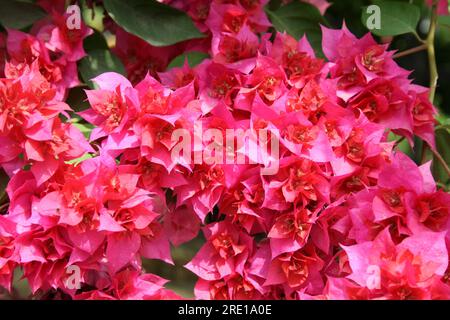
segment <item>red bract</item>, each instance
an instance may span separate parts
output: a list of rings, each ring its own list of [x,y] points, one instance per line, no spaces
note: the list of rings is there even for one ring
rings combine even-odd
[[[114,50],[125,65],[128,77],[132,83],[137,83],[145,77],[148,72],[151,76],[156,76],[158,72],[164,71],[171,60],[180,53],[183,52],[183,48],[176,45],[164,47],[155,47],[142,40],[139,38],[128,33],[119,27],[117,27],[116,34],[116,40],[117,44]]]
[[[3,167],[9,174],[13,174],[16,170],[25,165],[31,165],[31,170],[35,176],[39,185],[49,179],[57,169],[60,163],[82,156],[86,152],[93,150],[84,139],[83,135],[70,123],[63,123],[58,116],[63,114],[68,116],[66,111],[70,110],[69,105],[55,99],[55,91],[47,80],[35,69],[29,69],[17,79],[1,79],[0,86],[0,138],[4,148],[0,160]]]
[[[79,84],[76,64],[85,54],[82,40],[93,32],[83,24],[80,30],[68,30],[61,1],[38,1],[52,15],[34,24],[29,34],[12,29],[0,35],[0,168],[11,177],[6,190],[9,201],[7,213],[0,215],[0,285],[11,291],[14,269],[21,267],[35,297],[83,299],[179,299],[178,295],[164,287],[167,281],[144,270],[142,259],[156,259],[173,265],[171,248],[193,240],[202,229],[205,242],[185,268],[198,277],[194,292],[197,299],[450,299],[448,259],[450,195],[436,188],[429,162],[419,166],[396,148],[387,138],[390,132],[406,138],[411,145],[416,135],[434,148],[435,107],[428,100],[429,89],[412,84],[408,72],[397,65],[387,44],[379,45],[370,34],[358,39],[344,26],[339,30],[322,28],[324,60],[316,56],[306,36],[299,40],[278,32],[271,41],[267,33],[270,23],[264,11],[265,0],[247,1],[163,1],[186,12],[207,37],[164,47],[154,47],[109,21],[109,32],[116,34],[115,52],[124,63],[127,77],[110,71],[91,79],[96,88],[85,91],[90,107],[73,117],[72,109],[64,102],[67,90]],[[188,64],[165,71],[173,57],[191,51],[208,52],[212,57],[191,68]],[[73,121],[94,127],[87,141]],[[310,1],[324,12],[328,5],[325,1]],[[266,140],[258,140],[264,132],[269,135]],[[277,170],[266,173],[271,164]],[[181,140],[185,149],[178,153]]]

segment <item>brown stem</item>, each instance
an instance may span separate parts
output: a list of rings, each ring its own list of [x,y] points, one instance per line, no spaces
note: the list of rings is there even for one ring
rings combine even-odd
[[[420,163],[423,164],[426,162],[427,150],[428,148],[429,150],[429,148],[428,144],[424,141],[423,140],[421,154],[421,159]]]
[[[432,152],[434,156],[440,163],[446,172],[449,177],[450,177],[450,169],[447,164],[446,162],[440,154],[435,150],[431,148],[429,148]]]
[[[429,98],[432,104],[434,102],[435,94],[437,85],[438,77],[438,72],[436,62],[435,49],[434,45],[435,37],[437,22],[438,15],[437,14],[437,1],[435,0],[433,3],[431,18],[430,23],[430,27],[426,41],[426,44],[428,53],[428,57],[430,73],[430,89]]]
[[[429,33],[426,40],[428,55],[430,74],[430,88],[429,99],[431,103],[434,103],[435,94],[437,85],[438,77],[438,72],[436,62],[435,49],[434,45],[438,14],[437,13],[437,0],[434,0],[433,2]],[[450,177],[450,170],[447,164],[443,158],[438,151],[428,146],[428,147],[432,152],[435,159],[437,159],[445,170],[448,176]],[[424,148],[425,153],[427,148]],[[421,158],[423,159],[424,154]]]
[[[427,49],[427,44],[422,44],[422,45],[409,49],[406,50],[398,53],[394,54],[393,58],[395,59],[399,58],[422,51]]]
[[[1,205],[0,206],[0,213],[6,208],[10,205],[9,204],[8,202],[6,203],[5,203]]]
[[[440,188],[445,191],[449,190],[448,189],[446,185],[440,182],[436,182],[436,185]]]

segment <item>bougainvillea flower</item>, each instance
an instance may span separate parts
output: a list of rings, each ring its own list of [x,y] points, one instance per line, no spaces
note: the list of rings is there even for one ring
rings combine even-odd
[[[449,233],[450,196],[432,176],[437,167],[431,161],[419,163],[397,149],[403,138],[411,145],[419,139],[436,153],[441,141],[435,138],[437,110],[429,100],[434,90],[414,84],[409,72],[396,63],[397,54],[385,43],[380,45],[370,33],[358,38],[344,25],[339,29],[322,28],[322,56],[309,32],[299,40],[286,33],[272,32],[270,19],[277,19],[277,6],[289,5],[290,0],[274,3],[267,0],[163,0],[159,2],[187,13],[183,19],[191,19],[201,36],[166,46],[155,46],[150,36],[143,40],[118,23],[112,13],[97,18],[99,3],[86,1],[89,25],[95,25],[96,34],[84,23],[76,30],[67,23],[66,0],[41,0],[36,2],[49,14],[21,31],[6,28],[0,35],[0,180],[7,183],[4,194],[0,189],[0,289],[14,292],[16,270],[21,269],[34,299],[183,299],[166,288],[168,281],[153,273],[154,261],[179,268],[179,249],[199,247],[182,266],[197,279],[193,293],[196,299],[450,299]],[[90,88],[78,82],[78,72],[85,79],[88,60],[78,61],[91,52],[90,45],[105,34],[106,45],[101,50],[112,50],[124,65],[126,76],[113,71],[95,75]],[[330,4],[323,0],[308,0],[316,14],[324,13]],[[438,14],[446,14],[447,1],[438,1]],[[79,91],[87,96],[86,104],[77,101]],[[110,67],[108,60],[92,67]]]

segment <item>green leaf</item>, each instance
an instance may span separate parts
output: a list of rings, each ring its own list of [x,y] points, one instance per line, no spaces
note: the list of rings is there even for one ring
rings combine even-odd
[[[86,86],[76,86],[78,87],[71,88],[68,92],[66,103],[71,107],[74,112],[78,112],[83,111],[91,107],[87,100],[87,98],[86,94],[84,90],[89,88]],[[71,120],[73,120],[73,118],[77,115],[71,113]]]
[[[100,32],[104,32],[104,27],[103,20],[105,16],[103,7],[101,6],[97,6],[94,2],[91,8],[86,5],[86,1],[82,1],[82,13],[83,19],[87,26],[88,26]]]
[[[141,38],[154,46],[167,46],[182,41],[195,38],[199,38],[204,36],[195,26],[193,22],[187,14],[179,10],[153,0],[104,0],[104,5],[111,18],[127,31]]]
[[[446,27],[450,27],[450,16],[439,16],[438,19],[438,24],[446,26]]]
[[[282,0],[270,0],[268,4],[267,3],[268,9],[272,10],[276,10],[277,9],[282,5]]]
[[[202,52],[192,51],[193,52],[188,52],[180,55],[174,58],[170,63],[168,67],[169,68],[177,67],[181,67],[183,66],[186,58],[190,67],[193,67],[199,64],[205,59],[209,58],[208,54]]]
[[[381,2],[383,1],[374,1],[374,4],[379,6],[380,10],[380,29],[374,29],[370,31],[377,36],[395,36],[408,33],[416,33],[416,28],[420,18],[420,8],[413,4],[403,2],[393,1]],[[370,17],[372,14],[367,13],[367,7],[364,7],[361,15],[362,22],[366,27]]]
[[[85,136],[86,139],[89,139],[90,135],[91,132],[94,127],[92,124],[86,123],[78,123],[76,122],[72,124],[79,129],[81,133]]]
[[[45,17],[46,15],[44,11],[38,6],[34,4],[20,1],[8,0],[0,0],[0,24],[6,28],[17,29],[22,29],[27,27],[31,25],[36,21]]]
[[[439,112],[436,116],[436,120],[437,120],[439,124],[443,124],[447,122],[450,118],[446,117],[443,113]]]
[[[316,7],[308,3],[300,2],[296,1],[272,11],[266,7],[266,11],[275,29],[280,32],[286,32],[298,40],[300,38],[305,34],[314,49],[321,55],[321,33],[320,24],[327,25],[327,23]]]
[[[72,164],[76,166],[78,165],[85,160],[95,157],[96,156],[90,153],[85,153],[84,155],[78,158],[71,160],[65,162],[68,164]]]
[[[446,130],[449,134],[450,132],[450,118],[441,113],[436,117],[436,119],[438,122],[438,124],[435,129],[438,130]]]
[[[399,135],[397,135],[391,132],[389,132],[388,137],[388,141],[390,142],[395,141],[397,142],[401,140],[401,142],[397,144],[396,148],[401,151],[405,154],[409,156],[411,158],[413,158],[413,151],[407,139]]]
[[[79,68],[80,73],[83,80],[87,84],[92,88],[94,88],[94,84],[90,80],[101,74],[105,72],[116,72],[125,75],[125,69],[123,65],[119,59],[108,50],[97,49],[89,52],[87,56],[80,61]]]
[[[91,51],[98,49],[108,49],[108,46],[105,38],[103,34],[97,31],[94,31],[91,35],[84,39],[83,44],[84,49],[88,52]]]

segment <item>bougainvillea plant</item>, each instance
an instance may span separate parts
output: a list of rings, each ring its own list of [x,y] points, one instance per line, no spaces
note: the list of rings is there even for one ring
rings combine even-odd
[[[74,1],[54,0],[22,1],[7,0],[0,3],[0,289],[0,297],[18,297],[25,281],[32,299],[339,299],[450,299],[450,221],[449,168],[441,148],[448,146],[449,123],[435,105],[438,74],[435,54],[436,30],[450,26],[447,1],[377,1],[375,6],[359,8],[362,22],[371,32],[357,37],[344,22],[336,26],[328,1],[208,0],[132,0]],[[172,265],[196,277],[193,293],[174,289],[162,276],[150,271],[155,263]],[[422,51],[429,68],[429,86],[421,86],[396,59]],[[172,258],[175,250],[192,242],[201,243],[184,264]],[[407,34],[420,45],[404,51],[394,51],[389,42]],[[266,131],[265,145],[252,138]]]

